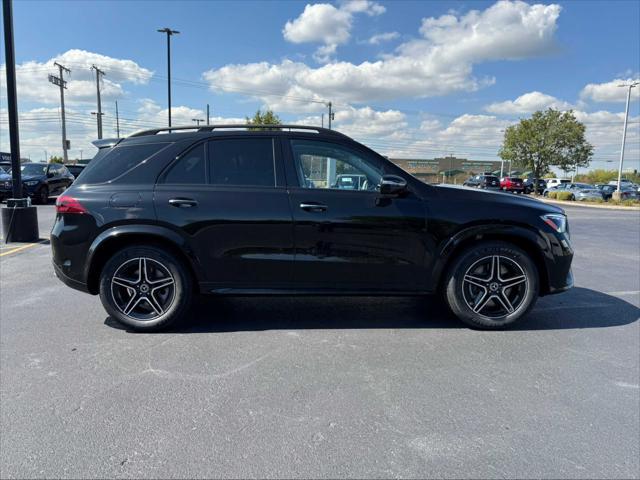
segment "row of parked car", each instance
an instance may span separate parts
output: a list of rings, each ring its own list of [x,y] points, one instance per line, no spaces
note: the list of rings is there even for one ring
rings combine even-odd
[[[569,199],[574,200],[610,200],[617,187],[617,181],[612,181],[607,184],[596,184],[576,183],[569,180],[556,178],[535,180],[531,178],[524,179],[517,177],[506,176],[501,179],[494,175],[486,174],[471,176],[463,184],[464,186],[498,191],[499,190],[515,193],[531,193],[536,192],[546,197],[553,191],[567,191],[571,193]],[[621,200],[640,200],[640,186],[624,179],[621,183]]]
[[[501,179],[494,175],[484,174],[480,175],[472,176],[463,183],[464,186],[491,190],[501,190],[514,193],[532,193],[536,188],[538,193],[542,193],[547,186],[546,181],[538,178],[537,182],[530,178],[524,179],[517,177],[506,176]]]
[[[65,165],[57,163],[24,163],[20,165],[21,173],[23,195],[31,197],[33,202],[43,204],[47,203],[50,196],[55,196],[60,194],[70,186],[85,166],[83,165]],[[11,165],[7,162],[3,162],[0,166],[0,201],[12,196],[12,186]]]

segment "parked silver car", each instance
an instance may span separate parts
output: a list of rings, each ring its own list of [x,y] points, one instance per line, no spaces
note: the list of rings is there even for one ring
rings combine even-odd
[[[596,200],[604,200],[604,196],[602,191],[594,187],[592,188],[584,188],[576,190],[572,190],[574,200],[578,201],[591,200],[591,201]]]

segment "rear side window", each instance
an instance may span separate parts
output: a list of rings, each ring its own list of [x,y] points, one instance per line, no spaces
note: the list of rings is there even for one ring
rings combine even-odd
[[[82,179],[83,183],[104,183],[112,180],[131,170],[142,162],[161,150],[166,147],[169,143],[156,143],[152,144],[125,145],[113,147],[105,154],[101,156],[102,150],[90,162],[83,172]]]
[[[223,139],[210,141],[208,145],[210,184],[228,186],[264,186],[275,187],[274,145],[272,138],[245,138],[243,139]]]
[[[184,154],[173,164],[164,179],[164,183],[177,184],[206,184],[205,155],[205,144],[201,143]]]

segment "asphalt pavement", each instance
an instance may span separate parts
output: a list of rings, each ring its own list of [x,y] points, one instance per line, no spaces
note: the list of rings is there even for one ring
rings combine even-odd
[[[98,298],[69,289],[54,277],[46,238],[53,216],[53,206],[38,206],[43,242],[14,252],[4,247],[0,259],[0,478],[60,478],[333,477],[640,478],[640,213],[567,208],[576,255],[574,265],[576,287],[565,294],[542,298],[528,317],[511,330],[496,332],[471,331],[446,314],[434,298],[246,298],[201,300],[193,316],[182,329],[162,334],[135,334],[121,328],[106,316]]]

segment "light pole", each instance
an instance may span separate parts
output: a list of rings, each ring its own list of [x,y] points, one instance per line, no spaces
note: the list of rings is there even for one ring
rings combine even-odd
[[[620,159],[618,173],[617,189],[615,193],[616,193],[619,200],[621,197],[621,180],[623,164],[625,144],[626,138],[626,134],[628,119],[629,104],[630,104],[631,89],[637,86],[640,82],[633,82],[629,84],[618,85],[620,87],[624,87],[628,88],[626,103],[625,116],[623,128],[622,142],[620,155]]]
[[[168,96],[168,126],[171,127],[171,66],[170,43],[170,39],[172,35],[181,33],[179,31],[175,30],[165,27],[166,28],[156,30],[161,33],[165,33],[167,37],[167,58]]]
[[[198,127],[200,124],[200,122],[204,122],[206,120],[202,119],[193,118],[192,121],[196,123]]]

